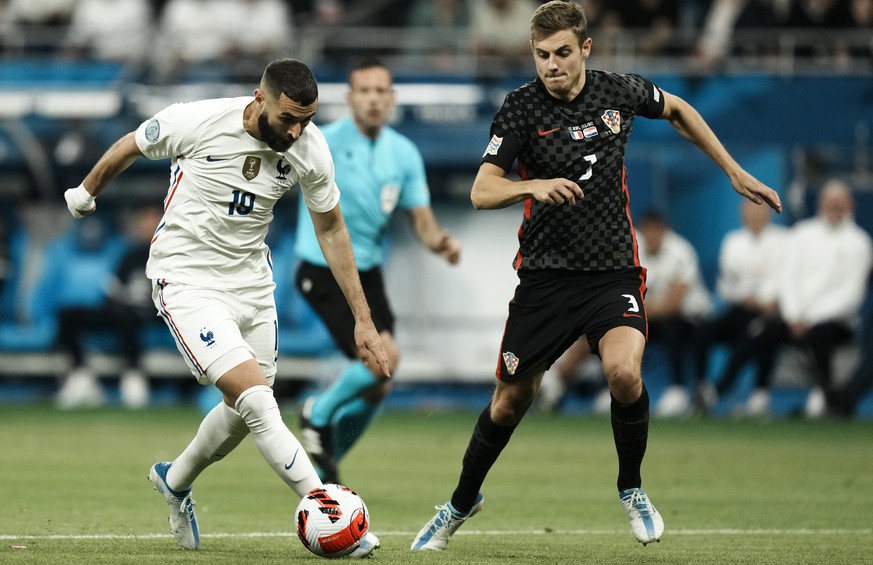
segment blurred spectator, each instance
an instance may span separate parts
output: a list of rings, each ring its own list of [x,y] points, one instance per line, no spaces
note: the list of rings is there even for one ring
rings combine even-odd
[[[153,36],[153,13],[148,0],[77,0],[65,44],[63,54],[68,57],[94,59],[139,65],[146,61]]]
[[[71,365],[57,396],[58,406],[64,408],[99,405],[103,400],[103,393],[95,374],[86,367],[83,340],[94,331],[107,331],[120,339],[120,352],[125,362],[119,385],[122,403],[127,407],[138,408],[147,404],[149,396],[148,379],[141,367],[143,329],[150,323],[162,324],[155,315],[150,282],[145,276],[145,266],[149,253],[149,245],[161,218],[160,208],[144,207],[136,211],[131,226],[130,243],[117,268],[103,302],[96,306],[67,306],[58,311],[58,345],[71,356]]]
[[[235,79],[260,79],[263,63],[287,55],[290,50],[293,33],[293,17],[283,0],[233,0],[226,8],[230,11],[227,15],[232,23],[229,40],[225,56],[230,57],[237,71],[235,75]]]
[[[837,65],[845,69],[849,69],[857,65],[862,65],[865,69],[870,70],[873,63],[873,16],[873,0],[849,0],[849,20],[847,28],[848,33],[845,39],[838,40],[835,45],[835,56]]]
[[[281,0],[168,0],[160,19],[161,44],[158,79],[162,81],[175,80],[223,81],[231,78],[245,80],[252,78],[251,73],[256,73],[259,79],[262,62],[285,52],[293,35],[290,11]]]
[[[791,7],[786,25],[791,28],[807,29],[824,28],[836,29],[847,26],[849,21],[848,1],[844,0],[796,0],[791,3]]]
[[[588,32],[592,38],[595,51],[591,56],[596,57],[599,67],[603,68],[617,64],[612,60],[616,57],[619,44],[619,36],[622,31],[621,17],[614,8],[614,4],[608,0],[588,0],[583,4],[588,24]]]
[[[339,0],[313,0],[314,11],[317,23],[324,25],[338,25],[344,22],[346,9],[345,3]]]
[[[77,0],[8,0],[6,8],[7,13],[11,20],[17,23],[50,26],[65,26],[69,24],[72,13]]]
[[[771,224],[772,212],[768,206],[755,204],[748,200],[743,200],[740,210],[743,226],[728,233],[723,240],[719,257],[718,293],[725,303],[724,312],[701,326],[697,354],[696,373],[704,378],[708,373],[710,349],[716,343],[727,343],[730,351],[729,359],[714,385],[706,382],[700,393],[706,408],[715,406],[718,398],[732,388],[745,364],[752,359],[756,360],[757,377],[755,390],[747,402],[743,413],[750,416],[765,416],[769,410],[769,376],[772,372],[776,351],[769,348],[760,350],[755,339],[763,330],[768,320],[778,316],[777,298],[782,275],[780,260],[784,256],[787,228]]]
[[[480,58],[479,67],[482,74],[498,74],[526,69],[530,66],[530,19],[538,4],[531,0],[471,0],[471,44],[476,55]]]
[[[873,244],[868,233],[856,224],[854,218],[854,200],[847,183],[835,179],[827,182],[820,192],[817,216],[794,224],[790,231],[779,297],[780,318],[767,325],[760,338],[762,348],[776,349],[785,342],[799,346],[812,353],[814,385],[810,391],[805,410],[807,417],[821,417],[829,411],[828,400],[833,397],[832,378],[832,361],[836,348],[853,340],[857,333],[859,310],[866,295],[868,279],[873,261]]]
[[[656,212],[650,212],[642,216],[638,230],[639,260],[647,272],[645,302],[649,333],[648,343],[661,343],[666,354],[669,367],[670,386],[662,396],[655,407],[655,415],[665,417],[676,417],[686,415],[691,407],[688,385],[697,385],[699,375],[692,379],[688,379],[694,352],[693,344],[700,326],[712,312],[710,296],[703,282],[696,252],[688,241],[672,230],[665,217]]]
[[[801,39],[805,31],[836,31],[843,30],[850,26],[850,18],[847,0],[797,0],[792,3],[788,18],[785,25],[789,28],[797,31],[796,36]],[[795,55],[799,57],[810,58],[826,64],[835,53],[836,36],[827,41],[801,42],[795,49]]]
[[[220,61],[231,45],[231,30],[233,23],[226,18],[228,0],[167,0],[159,21],[159,43],[161,47],[156,54],[160,57],[156,62],[157,78],[160,82],[178,80],[188,69],[212,69],[219,73],[224,70]]]
[[[461,46],[458,34],[465,33],[470,24],[469,6],[466,0],[416,0],[411,9],[407,25],[414,28],[425,28],[427,33],[412,33],[406,49],[408,54],[418,57],[425,56],[427,68],[442,71],[450,71],[456,68],[456,54]]]
[[[677,42],[677,31],[679,26],[680,4],[679,0],[620,0],[613,2],[609,2],[610,9],[618,15],[619,23],[621,27],[635,32],[635,50],[636,54],[651,56],[677,54],[682,51]]]
[[[761,32],[774,29],[784,21],[786,15],[776,0],[714,0],[706,14],[700,33],[700,38],[693,54],[693,67],[699,72],[709,72],[723,65],[727,57],[734,55],[757,56],[774,54],[776,49],[776,38],[771,34],[763,36],[773,43],[748,42],[746,38],[736,37],[735,33],[747,30],[754,30]]]
[[[51,54],[55,52],[70,22],[76,0],[8,0],[3,15],[4,44],[6,48],[36,53],[44,53]]]

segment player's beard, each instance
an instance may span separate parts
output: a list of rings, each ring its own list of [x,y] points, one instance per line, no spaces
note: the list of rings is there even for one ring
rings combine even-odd
[[[266,115],[262,113],[258,118],[258,124],[261,140],[265,143],[272,149],[277,152],[282,153],[288,150],[294,142],[294,138],[276,132],[270,125]]]

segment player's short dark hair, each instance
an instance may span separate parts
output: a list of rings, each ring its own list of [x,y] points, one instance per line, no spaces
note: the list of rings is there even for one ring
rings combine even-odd
[[[640,226],[645,225],[657,226],[664,228],[669,228],[670,224],[665,213],[657,209],[648,209],[640,217],[639,222]]]
[[[588,37],[588,24],[582,6],[573,1],[563,0],[552,0],[538,7],[531,18],[531,37],[533,41],[548,37],[560,31],[569,30],[578,38],[580,47]]]
[[[349,70],[348,77],[349,84],[351,81],[351,76],[357,71],[365,70],[373,68],[382,68],[389,71],[390,75],[390,70],[379,58],[372,56],[367,56],[360,59],[353,64]]]
[[[317,83],[309,67],[300,61],[288,58],[274,60],[265,69],[261,82],[261,88],[269,92],[274,96],[278,97],[280,93],[302,106],[307,106],[317,101],[318,97],[318,90]]]
[[[355,71],[373,68],[383,68],[388,69],[388,67],[378,58],[374,56],[366,56],[356,61],[349,70],[350,74]]]

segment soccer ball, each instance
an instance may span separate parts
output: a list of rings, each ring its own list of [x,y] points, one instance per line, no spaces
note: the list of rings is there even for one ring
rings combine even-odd
[[[312,490],[302,498],[297,507],[295,513],[298,537],[307,549],[320,557],[333,558],[344,557],[357,549],[369,528],[369,513],[364,501],[352,490],[338,484],[326,484]]]

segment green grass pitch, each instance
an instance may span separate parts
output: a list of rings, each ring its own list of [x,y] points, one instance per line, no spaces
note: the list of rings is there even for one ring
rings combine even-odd
[[[850,564],[873,563],[873,522],[869,492],[873,492],[873,422],[796,421],[748,422],[718,420],[652,421],[648,456],[643,466],[644,486],[666,521],[664,541],[644,547],[634,541],[615,494],[615,456],[608,419],[585,416],[528,416],[484,483],[485,509],[461,528],[444,553],[411,553],[408,548],[417,530],[451,494],[476,413],[438,412],[387,412],[340,465],[344,482],[360,493],[369,506],[373,531],[380,535],[383,545],[371,562],[389,564],[444,563],[631,564]],[[165,504],[145,478],[152,463],[174,457],[183,449],[199,425],[200,413],[188,407],[127,412],[120,409],[59,412],[47,406],[0,406],[0,563],[210,563],[314,563],[320,560],[306,551],[292,532],[295,497],[262,461],[250,439],[200,477],[194,491],[202,538],[199,552],[182,551],[168,533]],[[289,425],[296,432],[297,420],[291,407],[282,410]]]

